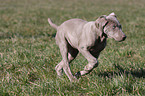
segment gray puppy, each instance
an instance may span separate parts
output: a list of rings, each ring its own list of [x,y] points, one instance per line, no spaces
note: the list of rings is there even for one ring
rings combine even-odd
[[[55,37],[57,45],[59,46],[62,57],[62,61],[55,67],[55,69],[58,75],[61,76],[62,74],[62,70],[64,70],[70,81],[76,81],[80,76],[85,75],[91,72],[94,68],[98,66],[98,58],[101,51],[105,48],[106,44],[106,40],[109,36],[109,38],[113,38],[117,41],[124,41],[126,37],[126,36],[122,31],[121,25],[117,19],[115,13],[112,13],[108,15],[109,16],[104,15],[100,17],[95,21],[88,22],[81,19],[71,19],[67,21],[66,21],[59,26],[58,26],[51,21],[49,17],[48,20],[48,21],[51,26],[57,30],[56,37]],[[78,53],[79,52],[87,59],[88,63],[85,67],[84,70],[78,72],[73,76],[70,69],[69,64],[72,60],[74,60]]]

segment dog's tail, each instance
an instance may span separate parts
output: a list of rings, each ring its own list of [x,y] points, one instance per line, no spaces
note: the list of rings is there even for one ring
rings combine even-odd
[[[48,18],[48,21],[51,26],[56,29],[59,27],[55,24],[53,23],[52,22],[50,18]]]

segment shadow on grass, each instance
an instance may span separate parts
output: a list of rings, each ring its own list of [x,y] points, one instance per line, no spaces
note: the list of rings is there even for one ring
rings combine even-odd
[[[56,35],[56,33],[54,33],[50,36],[54,38]]]
[[[130,73],[133,77],[141,78],[145,78],[145,69],[141,68],[137,69],[132,69],[131,71],[127,71],[125,70],[119,65],[114,64],[115,68],[119,70],[117,72],[115,71],[111,71],[101,72],[97,75],[101,76],[111,78],[115,75],[120,75],[125,74],[127,77]]]

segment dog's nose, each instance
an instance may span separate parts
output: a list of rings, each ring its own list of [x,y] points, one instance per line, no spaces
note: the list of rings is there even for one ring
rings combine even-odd
[[[127,36],[125,34],[123,37],[123,42],[125,40]]]

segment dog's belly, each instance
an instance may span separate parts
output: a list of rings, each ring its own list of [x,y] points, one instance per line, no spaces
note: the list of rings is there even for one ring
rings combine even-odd
[[[67,31],[67,35],[66,33],[65,37],[70,45],[74,48],[78,49],[79,45],[80,38],[81,32],[82,31]]]
[[[68,42],[72,47],[77,49],[78,47],[78,38],[75,36],[69,35],[71,36],[66,37],[66,38]]]

